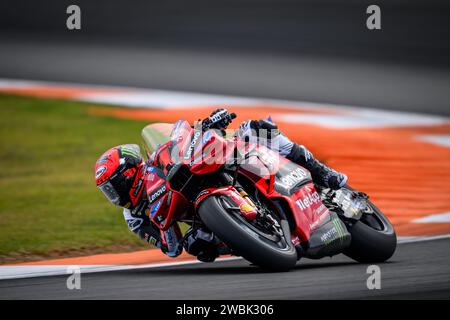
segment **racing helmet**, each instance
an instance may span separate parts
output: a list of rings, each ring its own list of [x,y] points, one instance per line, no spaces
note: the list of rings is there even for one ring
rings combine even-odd
[[[112,204],[129,209],[133,209],[139,202],[143,189],[143,181],[144,161],[141,155],[139,146],[135,144],[127,144],[114,147],[105,152],[96,162],[94,172],[96,184],[99,189]]]

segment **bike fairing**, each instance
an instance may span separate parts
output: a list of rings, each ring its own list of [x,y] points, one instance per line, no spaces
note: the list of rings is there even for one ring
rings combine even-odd
[[[195,171],[196,166],[201,167],[203,162],[218,163],[221,167],[228,152],[220,149],[209,159],[203,152],[199,152],[202,147],[206,147],[216,139],[220,137],[216,132],[208,131],[204,134],[200,131],[185,124],[178,123],[172,134],[172,139],[167,143],[169,147],[161,150],[185,150],[184,155],[172,152],[170,157],[166,157],[164,152],[160,152],[155,155],[155,161],[159,156],[164,155],[164,160],[157,162],[160,167],[165,168],[169,163],[165,162],[176,157],[180,157],[183,163],[187,164]],[[244,171],[247,170],[253,174],[260,175],[263,168],[271,168],[276,174],[274,189],[282,194],[290,197],[296,191],[297,187],[301,186],[303,181],[311,182],[312,178],[306,170],[288,161],[284,161],[284,165],[280,165],[280,161],[277,156],[266,149],[260,152],[257,146],[253,151],[252,155],[247,159],[247,163],[240,164]],[[148,191],[150,204],[164,194],[161,190],[166,190],[165,185],[161,186],[157,183],[153,182],[150,186],[152,191]],[[180,136],[181,132],[185,133],[188,126],[193,132],[191,139]],[[308,240],[308,232],[300,231],[302,241]],[[259,163],[259,160],[263,160],[265,166],[252,165],[252,163]],[[308,226],[303,226],[310,230],[316,225],[309,223]],[[238,201],[237,205],[242,208],[243,202]],[[236,192],[230,192],[231,196],[235,198]],[[329,212],[327,211],[319,217],[323,217]],[[170,148],[177,144],[177,149]],[[303,224],[300,218],[297,223]],[[195,157],[195,151],[200,155]],[[275,144],[271,144],[277,151]],[[230,144],[224,146],[230,148]],[[246,216],[250,214],[244,211]],[[256,215],[253,211],[250,215]],[[315,217],[309,217],[310,221]],[[155,168],[154,170],[160,170],[160,168]],[[201,202],[197,200],[196,203]]]
[[[203,147],[217,138],[215,133],[208,131],[202,136],[202,132],[190,127],[187,129],[193,131],[191,140],[187,134],[188,139],[181,135],[180,132],[186,133],[187,124],[178,121],[174,128],[171,136],[171,140],[167,143],[171,147],[177,146],[176,151],[176,155],[172,153],[171,157],[165,157],[166,160],[174,157],[181,158],[183,163],[189,165],[191,168],[197,164],[201,165],[204,154],[200,152],[200,157],[195,156],[196,151],[200,151],[202,146]],[[286,160],[286,165],[277,167],[277,173],[280,172],[281,177],[276,177],[275,190],[280,191],[290,196],[296,191],[296,187],[301,185],[303,180],[311,182],[311,176],[302,168],[295,165],[292,168],[292,163]],[[151,203],[153,202],[165,193],[166,188],[161,186],[153,181],[152,187],[152,192],[148,193],[150,197],[149,199]],[[258,157],[268,160],[271,167],[273,164],[272,159],[276,158],[275,156],[269,157],[270,153],[261,152]],[[155,159],[160,167],[166,169],[169,163],[162,161],[158,161],[158,157],[162,152],[156,152]],[[206,195],[210,193],[204,190],[195,201],[196,207],[201,201],[201,194]],[[318,224],[328,212],[328,210],[320,213]],[[310,232],[315,227],[315,223],[311,223],[307,225]],[[152,211],[151,219],[156,213],[161,207],[158,203],[158,208]],[[220,163],[223,158],[216,155],[215,160]],[[308,240],[307,233],[303,233],[302,240]],[[258,175],[261,168],[259,166],[255,173]],[[243,203],[238,203],[238,207],[243,207]],[[185,150],[182,157],[180,150]],[[162,148],[166,150],[170,149],[175,150],[174,148]],[[297,201],[302,201],[302,199],[297,199]],[[222,152],[227,154],[227,151]],[[321,208],[325,208],[323,205]]]
[[[141,195],[145,197],[133,210],[124,209],[124,217],[130,229],[144,240],[154,243],[159,247],[164,246],[179,246],[179,243],[175,243],[173,235],[177,234],[170,230],[170,243],[164,241],[166,237],[158,229],[153,227],[152,219],[155,218],[157,212],[163,205],[164,199],[160,199],[167,194],[168,189],[166,185],[166,175],[164,171],[161,167],[165,168],[164,161],[159,161],[161,157],[169,159],[162,150],[168,149],[162,149],[155,154],[145,163],[144,174],[141,179],[137,180],[134,184],[140,187],[145,181],[144,185],[147,191]],[[304,169],[300,167],[292,168],[291,168],[288,162],[286,166],[282,166],[278,169],[282,175],[285,174],[281,179],[276,178],[275,189],[282,192],[284,191],[280,189],[286,188],[289,195],[294,191],[293,187],[306,178],[311,182],[311,178]],[[191,167],[195,163],[199,163],[199,158],[196,162],[191,161],[192,153],[195,147],[201,146],[200,141],[205,144],[214,140],[214,135],[208,130],[203,136],[201,132],[197,131],[197,135],[194,134],[190,142],[186,142],[187,146],[186,156],[182,159],[187,161]],[[184,133],[187,126],[180,121],[175,126],[172,135],[175,139],[168,143],[171,145],[174,141],[179,142],[186,139],[180,139],[180,135],[179,130]],[[258,155],[272,166],[276,157],[270,157],[266,152]],[[245,210],[247,215],[253,215],[256,213],[251,210]],[[244,203],[239,203],[239,207],[245,208]],[[197,198],[196,205],[200,202]],[[255,173],[259,173],[259,169],[257,169]],[[203,191],[204,195],[208,191]]]

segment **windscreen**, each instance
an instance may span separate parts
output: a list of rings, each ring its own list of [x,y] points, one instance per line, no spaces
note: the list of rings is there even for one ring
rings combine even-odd
[[[164,144],[170,140],[177,141],[179,137],[183,137],[183,140],[190,136],[192,129],[190,125],[187,121],[183,120],[178,120],[175,124],[165,123],[161,123],[151,124],[147,126],[143,129],[141,134],[143,138],[147,155],[147,157],[153,153],[160,145]]]
[[[171,132],[174,124],[166,123],[156,123],[148,125],[142,130],[141,135],[144,141],[144,146],[147,153],[147,157],[153,153],[158,147],[158,146],[163,144],[167,142],[171,139]]]

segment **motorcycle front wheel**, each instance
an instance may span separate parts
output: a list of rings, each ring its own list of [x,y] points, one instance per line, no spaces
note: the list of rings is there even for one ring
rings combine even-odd
[[[287,221],[281,220],[278,232],[272,232],[261,227],[256,224],[246,220],[227,200],[225,196],[210,196],[201,202],[198,212],[204,224],[235,253],[241,256],[252,263],[264,269],[272,271],[287,271],[293,268],[297,261],[297,253],[290,239],[290,233]]]

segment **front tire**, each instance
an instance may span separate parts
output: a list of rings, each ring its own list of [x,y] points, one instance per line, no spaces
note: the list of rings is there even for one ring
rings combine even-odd
[[[290,240],[289,228],[286,221],[282,221],[284,237],[279,243],[271,242],[264,238],[252,229],[251,225],[238,213],[230,212],[225,209],[226,205],[223,201],[223,196],[210,196],[200,204],[198,212],[202,220],[210,230],[214,233],[232,250],[254,264],[271,271],[287,271],[291,269],[295,266],[297,259],[297,254],[295,249]]]

